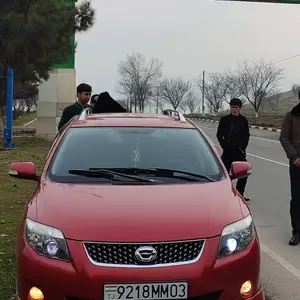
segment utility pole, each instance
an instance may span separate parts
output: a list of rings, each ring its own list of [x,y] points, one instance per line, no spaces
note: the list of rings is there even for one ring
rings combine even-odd
[[[202,84],[202,115],[205,116],[205,72],[203,69]]]
[[[12,133],[13,121],[13,103],[14,83],[14,73],[13,69],[9,67],[7,70],[7,90],[6,95],[7,99],[6,106],[6,127],[4,130],[4,137],[5,141],[4,145],[4,149],[12,149],[13,147]]]

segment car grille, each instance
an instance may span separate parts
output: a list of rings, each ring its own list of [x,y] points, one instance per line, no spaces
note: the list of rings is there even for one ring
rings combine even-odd
[[[90,243],[88,242],[84,243],[87,253],[92,263],[101,265],[128,266],[147,266],[170,265],[188,264],[197,261],[200,257],[204,244],[204,240],[193,240],[191,241],[169,242],[164,243],[138,244],[116,243]],[[141,247],[145,248],[155,249],[156,253],[156,258],[151,261],[140,261],[136,255],[136,250]]]

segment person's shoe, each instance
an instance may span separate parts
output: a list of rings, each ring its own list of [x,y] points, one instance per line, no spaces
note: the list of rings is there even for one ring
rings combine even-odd
[[[290,247],[291,246],[295,246],[299,244],[300,243],[300,239],[299,235],[295,235],[295,233],[291,238],[289,242]]]
[[[249,202],[250,200],[250,198],[244,197],[245,201]]]

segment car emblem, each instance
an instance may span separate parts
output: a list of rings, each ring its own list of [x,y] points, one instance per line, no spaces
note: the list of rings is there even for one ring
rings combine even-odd
[[[149,246],[141,246],[143,247],[139,247],[135,252],[135,256],[139,262],[146,263],[148,263],[154,261],[157,257],[157,252],[153,247]]]

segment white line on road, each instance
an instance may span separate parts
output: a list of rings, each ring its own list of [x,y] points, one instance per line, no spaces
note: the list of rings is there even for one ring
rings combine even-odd
[[[260,243],[261,250],[267,254],[268,255],[285,269],[292,274],[298,279],[300,280],[300,271],[297,269],[292,265],[275,252],[272,250],[267,246],[262,243]]]
[[[251,139],[252,138],[263,140],[270,142],[271,142],[275,143],[280,144],[280,142],[276,140],[274,140],[267,138],[260,137],[254,136],[251,135]]]
[[[259,156],[254,154],[248,153],[247,154],[247,155],[263,160],[277,164],[284,166],[289,167],[289,165],[284,163],[273,160]]]
[[[274,140],[267,138],[259,137],[251,135],[251,139],[252,138],[263,140],[270,142],[271,142],[275,143],[280,144],[280,142],[276,140]],[[212,130],[216,130],[216,128],[214,127],[205,126],[201,125],[197,125],[201,128],[209,129]]]
[[[247,152],[247,155],[263,160],[270,162],[287,167],[289,167],[289,165],[288,164],[277,161],[263,157],[250,153]],[[265,138],[257,137],[252,136],[252,138],[256,138],[273,142],[279,143],[280,142],[276,141],[269,139]],[[215,130],[215,128],[204,126],[203,127],[202,125],[198,127],[210,129],[212,130]],[[216,146],[220,148],[220,145],[216,144],[213,144]]]
[[[247,155],[263,160],[277,164],[287,167],[289,167],[289,165],[285,163],[280,162],[273,160],[263,157],[250,153],[247,152]],[[213,145],[220,148],[221,148],[220,145],[216,144]]]

